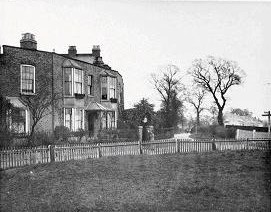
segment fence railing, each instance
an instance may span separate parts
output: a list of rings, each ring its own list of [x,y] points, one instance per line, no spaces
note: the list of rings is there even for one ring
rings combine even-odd
[[[97,158],[106,156],[129,155],[135,155],[144,154],[151,155],[175,153],[204,152],[212,151],[239,150],[271,150],[271,139],[235,140],[191,140],[169,139],[164,140],[157,140],[150,142],[141,142],[137,141],[133,142],[106,143],[90,144],[70,144],[50,146],[45,146],[33,148],[24,148],[22,149],[8,148],[0,150],[0,169],[4,169],[34,164],[65,161],[72,160],[80,160],[90,158]]]

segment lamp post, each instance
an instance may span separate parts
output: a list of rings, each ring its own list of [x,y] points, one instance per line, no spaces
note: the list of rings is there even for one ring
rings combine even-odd
[[[148,122],[146,115],[142,121],[143,123],[143,133],[142,135],[144,142],[147,138],[147,129],[146,124],[147,126],[147,120]]]
[[[270,111],[266,111],[268,112],[263,112],[265,113],[261,116],[267,116],[268,118],[268,138],[271,138],[270,135],[270,124],[271,126],[270,119],[271,115]]]

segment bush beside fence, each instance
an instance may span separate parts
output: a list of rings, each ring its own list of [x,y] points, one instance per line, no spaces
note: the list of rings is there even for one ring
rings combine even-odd
[[[142,142],[138,141],[130,142],[106,143],[90,144],[74,144],[54,145],[44,146],[33,148],[24,148],[20,149],[10,148],[0,149],[0,168],[3,169],[33,164],[74,160],[78,160],[90,158],[97,158],[106,156],[129,155],[135,155],[144,154],[151,155],[175,153],[204,152],[218,150],[216,151],[235,150],[270,150],[271,144],[271,139],[235,140],[206,140],[202,141],[198,140],[191,141],[191,140],[168,139],[164,140],[158,140],[150,142]]]

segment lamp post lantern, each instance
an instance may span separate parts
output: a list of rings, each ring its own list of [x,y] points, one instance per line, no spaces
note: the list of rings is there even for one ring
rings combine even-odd
[[[147,122],[147,117],[144,117],[143,122],[145,125]]]

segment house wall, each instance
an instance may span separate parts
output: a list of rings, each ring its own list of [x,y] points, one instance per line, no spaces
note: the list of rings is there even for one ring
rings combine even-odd
[[[52,75],[51,68],[52,61],[51,54],[47,52],[18,48],[17,47],[3,46],[3,54],[1,57],[0,70],[1,68],[0,75],[0,91],[3,96],[16,97],[20,97],[20,65],[22,64],[33,65],[35,68],[35,89],[36,93],[46,89],[51,91],[52,87],[51,82]],[[42,129],[45,131],[50,131],[52,128],[52,118],[50,114],[42,119],[39,125],[42,125]],[[43,78],[44,81],[45,77],[49,81],[46,80],[45,86],[40,83]],[[30,124],[32,125],[32,120]],[[38,129],[40,128],[38,125]]]
[[[112,70],[108,70],[88,63],[66,57],[55,53],[40,51],[8,46],[3,46],[3,53],[0,57],[0,92],[3,96],[20,97],[20,65],[23,64],[33,65],[35,68],[36,79],[35,83],[36,87],[36,93],[39,91],[43,91],[46,89],[58,94],[61,98],[57,102],[54,107],[50,108],[51,114],[43,118],[37,125],[37,129],[41,131],[52,131],[56,126],[60,126],[64,124],[64,118],[63,107],[69,107],[78,108],[76,107],[86,108],[89,103],[95,101],[99,103],[106,104],[108,105],[116,111],[116,118],[118,117],[118,113],[124,109],[123,88],[123,80],[121,76],[118,72]],[[82,99],[76,99],[73,97],[64,97],[63,92],[63,64],[66,59],[72,60],[80,66],[84,72],[84,89],[85,97]],[[112,103],[109,101],[101,100],[101,72],[105,71],[117,77],[117,90],[116,88],[118,103]],[[87,75],[93,75],[93,96],[87,96]],[[46,86],[41,86],[39,81],[47,77],[49,80]],[[85,112],[85,129],[88,129],[87,117]],[[99,129],[100,121],[96,119],[95,124]]]
[[[117,107],[121,104],[121,108],[124,108],[123,97],[123,81],[121,76],[118,72],[110,70],[106,70],[106,71],[113,75],[117,78],[117,84],[116,95],[118,99],[118,103],[112,103],[107,100],[101,100],[101,73],[105,71],[105,70],[104,68],[98,67],[88,63],[76,60],[62,56],[63,55],[54,54],[53,60],[54,62],[54,92],[61,92],[63,99],[59,101],[60,102],[56,105],[55,112],[55,116],[54,118],[55,122],[55,126],[59,126],[64,124],[64,117],[63,108],[67,107],[78,108],[87,107],[89,103],[94,101],[105,105],[110,108],[113,108],[116,112],[116,118],[118,117],[118,113],[122,111]],[[71,60],[73,61],[82,68],[84,75],[84,92],[85,96],[84,99],[77,99],[73,97],[64,97],[63,92],[63,63],[67,60]],[[93,95],[89,96],[87,93],[87,76],[92,74],[93,78]],[[88,129],[87,115],[85,112],[85,129]],[[100,122],[95,120],[95,127],[100,129]],[[122,95],[119,94],[122,92]]]
[[[245,130],[237,129],[236,134],[236,139],[255,139],[264,138],[268,138],[268,132],[258,132],[255,130],[251,131],[249,130]]]

